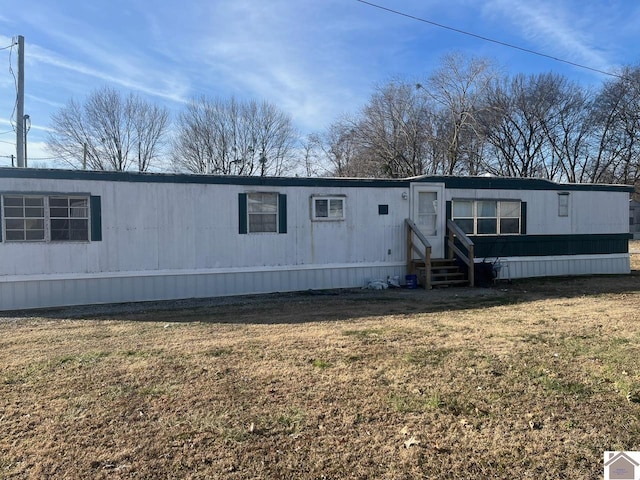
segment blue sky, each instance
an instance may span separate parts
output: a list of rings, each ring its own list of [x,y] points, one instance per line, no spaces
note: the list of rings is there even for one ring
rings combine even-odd
[[[116,0],[27,0],[20,2],[0,0],[0,48],[10,45],[13,36],[24,35],[26,44],[25,84],[26,88],[25,111],[32,119],[28,151],[30,159],[51,157],[44,145],[52,114],[72,98],[83,100],[93,89],[108,86],[134,93],[167,106],[174,116],[192,97],[199,96],[267,100],[290,114],[301,133],[319,132],[344,113],[353,113],[363,106],[375,88],[395,77],[422,80],[439,65],[442,56],[453,51],[492,58],[506,74],[556,72],[585,85],[600,85],[606,76],[442,29],[369,6],[354,0]],[[640,63],[640,3],[633,0],[375,0],[371,2],[418,17],[609,72],[622,65]],[[15,138],[10,121],[15,102],[15,85],[8,66],[17,69],[16,50],[0,50],[0,165],[9,165],[9,160],[1,157],[15,153]],[[53,160],[41,160],[40,165],[56,166]]]

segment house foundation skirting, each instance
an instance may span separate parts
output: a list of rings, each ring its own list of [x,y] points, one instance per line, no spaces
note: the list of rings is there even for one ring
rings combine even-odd
[[[215,297],[239,295],[326,289],[363,287],[373,280],[396,276],[403,277],[406,271],[406,263],[379,263],[362,264],[303,265],[249,268],[120,272],[73,274],[0,276],[0,311],[96,304],[153,301]]]
[[[511,257],[493,257],[476,259],[476,263],[485,261],[493,263],[497,260],[502,267],[499,274],[499,279],[509,279],[557,276],[568,276],[602,274],[630,274],[630,254],[575,255],[543,256]]]

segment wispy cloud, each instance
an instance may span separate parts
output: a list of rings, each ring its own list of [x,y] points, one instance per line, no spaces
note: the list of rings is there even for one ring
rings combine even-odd
[[[519,30],[524,38],[535,45],[539,46],[538,50],[549,55],[561,57],[566,60],[585,64],[590,67],[600,69],[610,68],[611,63],[601,41],[593,37],[593,30],[583,23],[578,10],[569,10],[567,4],[554,1],[537,0],[535,4],[522,0],[493,0],[485,4],[485,12],[498,13],[507,18],[509,23]]]
[[[64,107],[65,104],[60,102],[50,100],[46,98],[30,94],[26,94],[25,96],[27,100],[32,100],[35,102],[41,103],[55,108],[60,108]]]
[[[173,102],[185,103],[189,84],[182,75],[174,74],[161,65],[153,65],[154,61],[152,56],[146,56],[135,45],[119,42],[116,33],[98,29],[93,25],[77,20],[72,16],[66,16],[54,10],[43,9],[33,13],[24,20],[35,26],[49,38],[53,40],[54,48],[46,48],[38,44],[29,43],[27,50],[29,62],[38,62],[76,74],[85,75],[104,82]],[[109,33],[111,37],[104,37],[104,33]],[[72,52],[73,59],[67,55]]]
[[[80,62],[70,60],[37,45],[30,45],[30,58],[34,61],[42,63],[79,74],[89,76],[100,80],[103,82],[121,86],[132,90],[179,103],[183,103],[187,101],[185,97],[185,91],[180,85],[172,84],[162,89],[153,87],[135,80],[117,75],[110,74],[100,69],[95,68]]]
[[[334,0],[316,3],[282,1],[262,2],[240,0],[227,3],[216,3],[208,12],[216,27],[194,43],[199,46],[195,53],[202,63],[204,75],[211,75],[213,82],[218,83],[220,90],[261,99],[266,99],[292,114],[296,123],[307,128],[327,124],[346,110],[352,110],[363,102],[368,88],[375,80],[362,70],[358,53],[361,44],[351,41],[349,37],[366,23],[359,15],[349,16],[342,3]],[[352,20],[351,25],[345,18]]]

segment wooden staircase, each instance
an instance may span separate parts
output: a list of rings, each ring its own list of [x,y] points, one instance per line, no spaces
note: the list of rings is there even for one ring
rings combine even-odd
[[[444,287],[469,285],[469,280],[458,265],[456,259],[431,259],[430,285],[433,287]],[[418,278],[418,283],[423,286],[427,286],[427,269],[423,261],[414,261],[413,266]]]
[[[435,259],[431,258],[432,247],[427,239],[412,220],[408,218],[404,220],[407,227],[407,274],[416,274],[418,283],[428,290],[435,286],[440,287],[458,285],[464,285],[475,286],[474,244],[471,240],[452,220],[448,219],[446,224],[448,255],[448,259]],[[466,265],[466,273],[459,268],[461,264]]]

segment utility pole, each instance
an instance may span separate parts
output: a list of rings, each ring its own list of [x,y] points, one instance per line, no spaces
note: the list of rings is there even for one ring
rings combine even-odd
[[[17,167],[21,168],[25,167],[24,149],[25,145],[24,130],[24,37],[21,35],[18,36],[18,68],[17,91],[17,100],[16,113],[17,115],[16,128]]]

